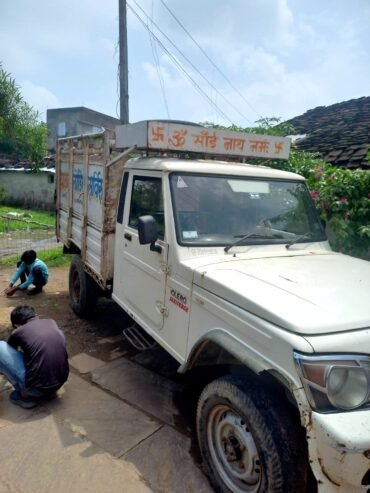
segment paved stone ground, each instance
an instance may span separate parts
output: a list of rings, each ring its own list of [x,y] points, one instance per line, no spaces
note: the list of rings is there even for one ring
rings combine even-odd
[[[195,443],[193,416],[189,417],[188,396],[176,375],[176,363],[159,347],[138,354],[122,337],[122,327],[133,322],[116,306],[102,306],[90,320],[79,320],[69,307],[68,290],[68,267],[51,269],[49,282],[42,294],[31,298],[22,292],[10,298],[0,295],[0,339],[7,339],[10,330],[9,317],[10,311],[19,304],[32,304],[41,318],[54,318],[65,333],[70,357],[71,376],[56,400],[32,410],[24,410],[8,402],[10,386],[0,377],[0,493],[138,493],[152,491],[156,493],[208,493],[212,491],[206,478],[201,472],[199,454]],[[14,267],[0,268],[0,287],[7,286]]]
[[[191,455],[191,438],[174,427],[174,417],[176,413],[172,397],[176,384],[134,363],[121,358],[105,363],[97,358],[83,353],[71,358],[71,375],[65,386],[59,391],[57,399],[32,410],[24,410],[11,404],[8,399],[11,388],[0,376],[0,493],[82,493],[87,492],[106,493],[138,493],[151,491],[161,493],[207,493],[213,491]]]

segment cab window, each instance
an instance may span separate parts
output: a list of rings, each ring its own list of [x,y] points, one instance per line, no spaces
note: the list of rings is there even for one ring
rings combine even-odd
[[[153,177],[145,177],[135,176],[133,180],[129,221],[129,226],[135,229],[138,229],[138,217],[145,215],[150,215],[154,217],[157,223],[158,234],[159,238],[164,238],[164,213],[162,187],[162,182],[161,178]]]

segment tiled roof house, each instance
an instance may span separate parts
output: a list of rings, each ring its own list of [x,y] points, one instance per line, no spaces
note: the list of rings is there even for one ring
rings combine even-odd
[[[304,138],[298,140],[294,143],[298,149],[313,152],[320,152],[325,160],[329,163],[342,168],[355,168],[370,169],[370,162],[367,157],[370,149],[370,97],[363,97],[328,106],[321,106],[308,111],[302,115],[295,117],[289,121],[293,126],[296,134],[305,134]]]

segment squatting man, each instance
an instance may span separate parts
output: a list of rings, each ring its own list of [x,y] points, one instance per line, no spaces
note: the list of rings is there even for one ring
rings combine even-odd
[[[67,381],[69,373],[68,357],[66,346],[65,336],[53,319],[39,319],[36,314],[34,308],[30,306],[18,306],[11,311],[10,318],[13,329],[7,342],[0,340],[0,371],[13,386],[14,390],[9,397],[12,403],[30,410],[44,400],[48,400],[55,397],[57,390]]]
[[[37,258],[37,253],[33,250],[27,250],[21,255],[21,259],[17,263],[17,269],[13,275],[8,286],[3,292],[8,296],[12,296],[17,290],[26,291],[31,284],[35,286],[35,287],[27,291],[27,294],[32,295],[38,294],[42,291],[43,287],[48,281],[48,269],[45,263],[41,260]],[[16,285],[15,284],[20,277],[20,284]]]

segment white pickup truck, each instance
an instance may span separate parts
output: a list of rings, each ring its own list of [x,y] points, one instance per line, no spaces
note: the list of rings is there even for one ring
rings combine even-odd
[[[75,254],[71,263],[69,283],[72,308],[81,317],[94,308],[98,294],[110,295],[138,325],[179,362],[179,372],[189,372],[197,384],[203,383],[197,407],[197,434],[206,472],[216,492],[241,493],[357,493],[370,491],[370,263],[331,251],[324,230],[302,176],[259,166],[215,160],[188,159],[191,152],[231,155],[235,162],[243,156],[287,157],[287,139],[217,131],[176,123],[146,122],[117,128],[115,142],[110,141],[106,133],[63,139],[58,144],[57,173],[57,235],[67,251]],[[146,157],[127,158],[132,149],[146,150]]]

